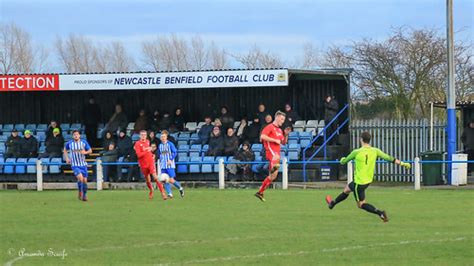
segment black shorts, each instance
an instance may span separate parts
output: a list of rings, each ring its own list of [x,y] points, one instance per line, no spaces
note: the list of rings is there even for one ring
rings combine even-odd
[[[354,196],[356,201],[361,201],[365,200],[365,191],[369,186],[371,184],[363,184],[365,185],[356,184],[353,182],[352,182],[348,185],[351,191],[354,192]]]

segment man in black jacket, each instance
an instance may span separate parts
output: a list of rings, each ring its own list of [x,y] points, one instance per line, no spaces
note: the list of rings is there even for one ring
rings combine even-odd
[[[260,132],[261,126],[260,121],[258,116],[256,116],[253,121],[253,123],[249,126],[248,127],[245,133],[245,139],[249,141],[249,143],[253,144],[256,143],[260,143]]]
[[[224,138],[224,155],[227,156],[234,156],[237,151],[238,151],[239,145],[239,140],[237,136],[235,136],[233,128],[228,128],[227,131],[227,133]]]
[[[127,157],[132,152],[133,148],[133,144],[132,139],[128,136],[126,135],[126,131],[124,130],[120,130],[118,139],[117,140],[118,157]]]
[[[97,132],[98,124],[101,120],[101,111],[99,106],[95,101],[94,97],[90,97],[88,102],[89,103],[84,106],[82,114],[83,116],[82,120],[85,126],[85,133],[89,142],[92,146],[96,146],[98,145],[97,136]]]
[[[35,137],[31,136],[31,131],[27,130],[25,130],[23,139],[21,139],[20,146],[20,153],[21,157],[26,158],[36,158],[38,155],[38,142]]]
[[[207,156],[222,156],[224,152],[224,143],[223,136],[222,136],[220,128],[216,126],[217,127],[214,127],[209,140],[209,149],[207,153]]]
[[[60,129],[58,128],[54,128],[53,131],[53,136],[52,136],[45,141],[46,148],[46,152],[41,155],[40,158],[53,158],[62,157],[62,155],[64,144],[64,139],[62,135],[60,133]]]
[[[11,131],[11,136],[9,136],[5,144],[6,147],[5,158],[16,158],[20,157],[20,147],[21,139],[18,135],[18,133],[16,129],[13,129],[12,133]]]
[[[334,118],[337,114],[339,110],[339,106],[338,103],[332,96],[328,95],[329,96],[326,96],[324,104],[325,108],[325,116],[324,114],[325,125],[328,125]],[[337,128],[337,121],[335,121],[327,128],[326,133],[327,138],[328,138],[334,133]],[[336,136],[327,144],[331,144],[335,142],[334,140],[338,137]]]

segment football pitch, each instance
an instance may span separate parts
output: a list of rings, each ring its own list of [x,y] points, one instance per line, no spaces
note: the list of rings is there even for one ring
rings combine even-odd
[[[187,189],[185,198],[181,199],[175,190],[175,199],[164,201],[157,197],[153,200],[147,200],[147,191],[90,191],[88,203],[77,200],[75,191],[0,191],[0,262],[4,265],[50,265],[61,264],[84,265],[111,265],[116,264],[139,265],[247,265],[351,265],[355,264],[376,265],[474,265],[474,190],[427,190],[417,191],[399,188],[368,188],[366,200],[379,208],[387,211],[390,221],[384,224],[377,216],[358,209],[352,196],[332,210],[328,210],[323,197],[330,193],[334,198],[341,190],[267,190],[266,195],[267,202],[262,203],[253,196],[254,190],[244,189],[232,189],[220,191],[216,189]]]

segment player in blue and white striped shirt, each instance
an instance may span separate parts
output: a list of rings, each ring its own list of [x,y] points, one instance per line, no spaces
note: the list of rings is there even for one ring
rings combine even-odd
[[[161,142],[158,148],[158,152],[159,156],[161,173],[166,173],[170,178],[169,182],[165,184],[165,189],[167,193],[169,198],[173,197],[171,189],[170,183],[174,185],[179,190],[181,197],[184,197],[184,191],[180,183],[176,180],[175,163],[175,159],[177,155],[177,150],[172,142],[168,141],[168,137],[169,133],[165,130],[163,130],[160,137]]]
[[[65,146],[64,151],[64,156],[66,163],[70,164],[73,171],[74,175],[77,179],[78,191],[78,198],[83,201],[87,201],[87,195],[86,197],[87,189],[87,180],[88,176],[87,167],[87,163],[85,157],[85,155],[92,153],[91,148],[87,141],[80,139],[80,132],[77,130],[73,130],[73,140],[68,141]],[[70,152],[70,158],[68,152]]]

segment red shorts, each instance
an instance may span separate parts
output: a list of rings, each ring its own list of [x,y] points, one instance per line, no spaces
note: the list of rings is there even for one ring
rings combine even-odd
[[[156,167],[154,163],[155,162],[151,163],[140,164],[140,167],[141,171],[145,177],[151,174],[156,174]]]
[[[277,158],[274,158],[273,154],[270,152],[266,152],[266,159],[268,160],[269,164],[269,170],[271,171],[274,166],[274,165],[279,164],[280,164],[280,157],[279,159],[280,154],[279,153]]]

